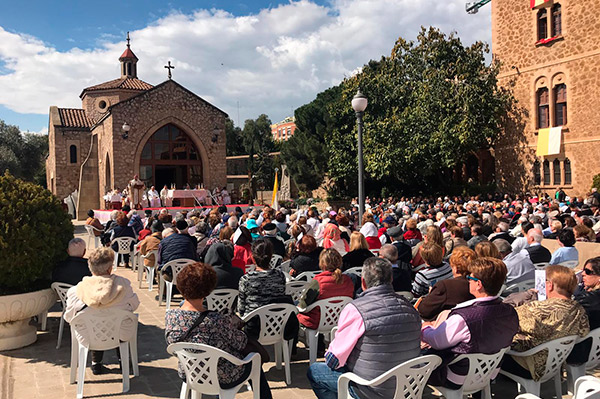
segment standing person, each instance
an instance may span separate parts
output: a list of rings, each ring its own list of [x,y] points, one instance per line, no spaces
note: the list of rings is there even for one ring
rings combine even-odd
[[[84,258],[86,250],[86,244],[84,240],[80,238],[73,238],[69,242],[67,251],[69,255],[67,259],[59,263],[52,273],[52,282],[57,282],[75,285],[79,283],[85,276],[92,276],[88,266],[88,260]]]
[[[177,286],[185,300],[181,308],[172,308],[165,313],[165,337],[167,344],[182,342],[198,343],[208,345],[222,350],[240,359],[246,355],[246,349],[248,342],[248,338],[244,332],[234,328],[230,317],[217,312],[207,310],[204,306],[204,299],[215,289],[217,278],[216,273],[211,266],[201,263],[195,263],[184,267],[177,277]],[[217,366],[218,381],[221,389],[229,389],[235,387],[248,378],[251,372],[251,364],[243,366],[237,366],[227,361],[221,360]],[[260,399],[271,399],[272,395],[267,381],[261,368],[260,375]],[[178,370],[179,377],[185,381],[185,373],[180,364]]]
[[[138,175],[136,174],[133,178],[129,183],[128,187],[129,197],[129,203],[133,209],[143,209],[142,205],[142,201],[143,193],[145,187],[144,183],[140,180]]]
[[[325,355],[325,363],[318,362],[310,365],[307,375],[312,388],[318,399],[337,399],[337,381],[339,376],[346,372],[352,372],[367,380],[374,378],[403,362],[419,356],[420,350],[420,331],[421,321],[417,312],[406,299],[394,293],[392,285],[392,265],[384,258],[370,258],[364,263],[361,282],[364,292],[342,310],[338,323],[338,330]],[[393,379],[375,387],[352,386],[352,389],[359,398],[390,398],[394,395],[396,383]]]
[[[70,288],[67,293],[66,307],[64,315],[64,320],[70,323],[78,313],[85,312],[89,309],[120,309],[134,312],[140,304],[138,297],[133,291],[129,280],[125,278],[112,273],[115,253],[109,248],[100,248],[91,252],[89,259],[89,266],[92,276],[83,278],[76,286]],[[102,365],[103,351],[97,351],[91,350],[92,370],[94,375],[106,373],[108,370]],[[121,325],[119,340],[124,341],[129,341],[137,329],[128,319]]]
[[[168,190],[169,192],[167,185],[164,185],[163,189],[160,192],[160,199],[163,207],[165,207],[170,206],[167,204],[168,194]]]

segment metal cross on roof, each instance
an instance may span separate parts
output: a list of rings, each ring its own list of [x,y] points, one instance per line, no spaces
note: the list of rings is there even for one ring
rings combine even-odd
[[[128,49],[130,46],[130,41],[129,30],[127,33],[127,39],[126,37],[127,44]]]
[[[169,64],[163,67],[168,69],[168,79],[171,80],[172,78],[171,68],[172,69],[176,68],[174,67],[176,66],[172,66],[170,61],[169,59],[168,63]]]

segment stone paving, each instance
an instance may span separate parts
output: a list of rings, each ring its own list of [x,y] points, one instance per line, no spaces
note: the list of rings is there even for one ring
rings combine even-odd
[[[97,376],[93,375],[89,366],[86,371],[84,390],[84,397],[88,398],[117,396],[124,398],[179,398],[181,382],[176,373],[177,360],[167,354],[164,338],[164,324],[165,304],[159,307],[155,298],[158,292],[156,287],[149,293],[146,283],[138,290],[137,276],[130,269],[118,268],[117,273],[130,279],[134,290],[139,296],[141,303],[137,311],[139,317],[138,348],[140,375],[130,379],[130,392],[122,394],[122,381],[115,352],[111,351],[105,355],[105,363],[112,373]],[[70,331],[66,324],[60,349],[56,347],[61,309],[59,303],[49,311],[47,330],[38,332],[38,341],[29,347],[0,353],[0,399],[35,398],[72,399],[76,398],[76,384],[69,384],[70,340]],[[275,399],[315,398],[305,376],[308,365],[308,352],[299,344],[298,354],[291,359],[292,384],[288,387],[285,383],[283,369],[277,370],[273,362],[263,366]],[[509,381],[501,379],[491,387],[497,399],[513,398],[517,395],[516,386]],[[550,382],[542,386],[542,398],[554,398],[552,382]],[[252,397],[252,392],[240,392],[237,397],[247,399]],[[429,398],[435,397],[431,389],[427,388],[424,397]],[[85,239],[81,226],[77,226],[76,235]]]

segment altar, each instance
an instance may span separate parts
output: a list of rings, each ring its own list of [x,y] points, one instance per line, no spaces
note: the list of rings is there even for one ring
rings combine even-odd
[[[166,202],[165,206],[169,207],[173,206],[174,200],[178,200],[174,202],[179,202],[178,206],[185,207],[194,207],[196,204],[196,198],[202,205],[212,205],[212,201],[208,190],[204,189],[184,190],[175,189],[173,190],[168,190],[167,195]]]

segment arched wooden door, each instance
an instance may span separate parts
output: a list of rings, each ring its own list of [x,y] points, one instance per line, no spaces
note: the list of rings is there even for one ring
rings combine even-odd
[[[149,187],[153,185],[159,190],[166,185],[170,188],[173,184],[178,188],[183,188],[187,184],[193,187],[203,182],[202,161],[198,150],[189,136],[174,124],[166,124],[155,132],[144,145],[140,159],[140,179]]]

